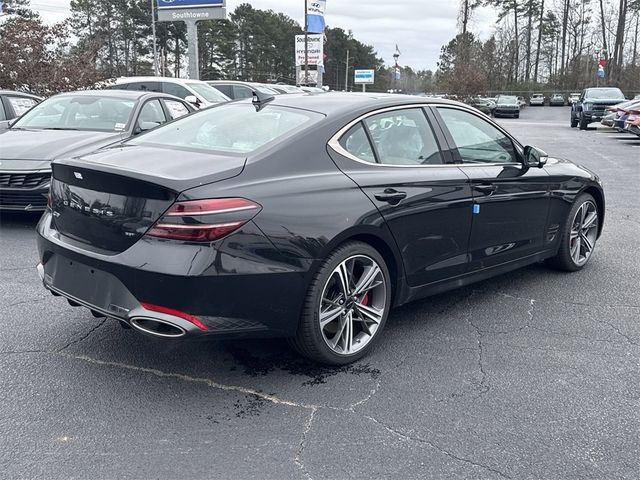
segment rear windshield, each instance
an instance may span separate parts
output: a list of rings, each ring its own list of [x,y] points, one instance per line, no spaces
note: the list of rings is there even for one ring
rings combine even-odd
[[[322,119],[323,115],[317,113],[270,105],[268,105],[258,112],[251,102],[226,104],[196,113],[155,129],[130,141],[129,144],[154,145],[245,155],[287,136],[295,131],[308,126]]]
[[[592,99],[600,100],[620,99],[625,98],[621,91],[617,88],[599,88],[597,89],[588,89],[586,93],[586,97]]]

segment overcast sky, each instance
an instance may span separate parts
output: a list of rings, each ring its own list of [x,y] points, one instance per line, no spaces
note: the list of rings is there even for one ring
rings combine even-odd
[[[457,31],[458,0],[327,0],[326,21],[329,26],[352,30],[355,37],[362,42],[373,45],[379,56],[389,65],[393,62],[392,55],[397,43],[402,54],[400,61],[401,65],[421,69],[427,68],[435,70],[441,46],[454,37]],[[248,0],[256,9],[271,9],[303,22],[304,0]],[[31,0],[32,7],[39,12],[49,22],[61,21],[69,13],[69,0]],[[491,8],[480,8],[475,12],[470,29],[485,40],[492,32],[495,13]],[[248,2],[245,0],[227,0],[228,10],[232,11],[237,5]]]

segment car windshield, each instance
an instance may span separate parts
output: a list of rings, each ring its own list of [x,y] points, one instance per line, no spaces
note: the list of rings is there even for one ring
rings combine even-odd
[[[127,143],[137,145],[151,145],[191,149],[244,155],[283,138],[298,130],[322,119],[322,115],[317,113],[269,105],[258,111],[251,102],[245,103],[231,103],[202,111],[153,130]]]
[[[228,97],[218,90],[204,83],[191,82],[187,82],[186,85],[192,89],[206,101],[212,103],[221,103],[231,101]]]
[[[586,93],[586,97],[590,99],[601,100],[621,99],[625,97],[624,96],[619,88],[600,88],[596,89],[588,89]]]
[[[513,96],[500,96],[498,99],[497,103],[500,104],[513,104],[518,103],[517,97]]]
[[[129,122],[134,109],[135,101],[121,98],[81,95],[74,96],[70,95],[49,98],[33,108],[21,117],[11,128],[20,128],[66,130],[101,131],[107,132],[124,130]]]

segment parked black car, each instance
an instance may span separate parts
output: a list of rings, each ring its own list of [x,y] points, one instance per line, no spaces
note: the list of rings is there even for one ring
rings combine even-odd
[[[607,87],[603,88],[588,88],[583,91],[579,100],[572,105],[570,116],[570,124],[572,128],[579,126],[580,130],[585,130],[590,123],[601,121],[606,114],[607,107],[621,103],[625,101],[625,96],[619,88],[613,87]]]
[[[603,189],[597,175],[568,161],[549,157],[534,147],[523,145],[483,114],[458,102],[397,95],[329,93],[322,95],[286,95],[233,102],[201,111],[120,144],[82,157],[54,161],[50,205],[38,225],[39,272],[47,289],[91,310],[97,316],[111,317],[148,335],[170,338],[218,335],[291,337],[294,348],[309,358],[331,364],[346,364],[363,356],[383,331],[390,308],[543,260],[570,272],[583,268],[591,256],[602,229],[605,209]]]
[[[7,121],[20,116],[38,103],[42,101],[42,98],[37,96],[20,92],[8,90],[0,90],[0,134],[2,130],[8,127]]]
[[[42,102],[15,121],[7,131],[0,136],[0,210],[41,211],[45,210],[51,175],[51,161],[56,158],[79,155],[125,139],[196,110],[187,102],[167,94],[157,93],[100,90],[65,93],[54,96]]]

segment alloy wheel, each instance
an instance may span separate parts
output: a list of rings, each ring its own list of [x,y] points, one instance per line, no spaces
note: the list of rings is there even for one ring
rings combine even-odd
[[[578,209],[572,222],[569,242],[570,254],[573,261],[577,266],[582,266],[587,262],[591,255],[595,246],[598,230],[598,212],[595,204],[590,200],[584,202]]]
[[[320,329],[324,342],[334,352],[340,355],[349,355],[357,353],[368,345],[374,337],[383,320],[387,298],[387,287],[383,271],[375,260],[365,255],[355,255],[344,260],[333,270],[324,286],[320,303],[319,314]]]

